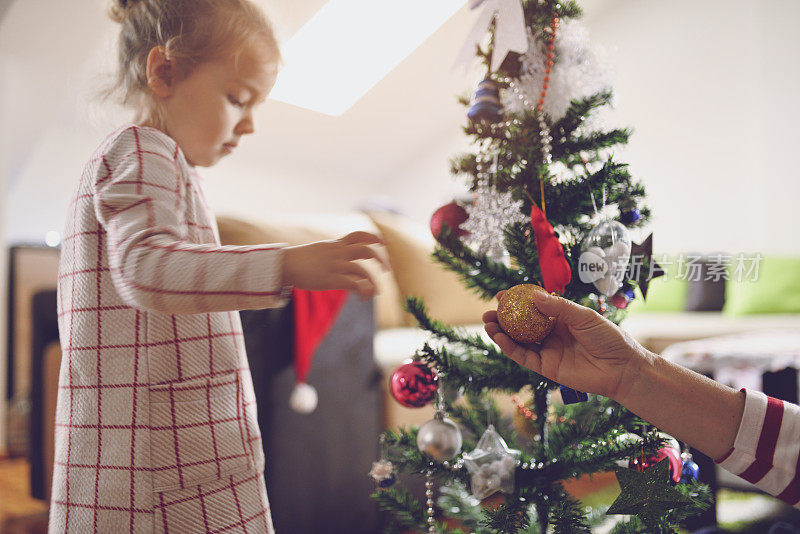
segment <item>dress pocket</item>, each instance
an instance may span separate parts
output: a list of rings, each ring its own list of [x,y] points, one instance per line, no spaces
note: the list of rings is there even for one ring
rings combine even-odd
[[[182,489],[218,479],[252,467],[252,460],[248,452],[244,419],[237,373],[231,372],[211,378],[204,378],[150,386],[151,460],[155,492]]]

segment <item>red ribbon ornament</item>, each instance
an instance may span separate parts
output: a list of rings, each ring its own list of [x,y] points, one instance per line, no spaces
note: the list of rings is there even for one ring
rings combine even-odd
[[[565,257],[563,247],[556,236],[553,227],[547,220],[542,210],[534,203],[531,209],[531,225],[534,232],[535,242],[537,249],[543,285],[547,291],[562,294],[571,279],[571,268]]]

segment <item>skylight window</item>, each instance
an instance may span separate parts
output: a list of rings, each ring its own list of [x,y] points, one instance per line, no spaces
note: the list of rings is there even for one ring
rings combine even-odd
[[[273,99],[333,116],[343,114],[465,4],[465,0],[329,0],[283,47],[284,64],[271,95]],[[450,69],[449,63],[441,68]]]

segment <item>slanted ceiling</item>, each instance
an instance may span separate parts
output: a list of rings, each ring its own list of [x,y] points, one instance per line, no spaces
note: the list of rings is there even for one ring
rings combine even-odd
[[[412,173],[424,162],[441,161],[432,180],[447,180],[447,159],[463,139],[464,110],[456,101],[456,95],[468,93],[482,74],[479,70],[467,73],[451,70],[452,63],[476,16],[465,6],[341,117],[332,117],[269,100],[257,111],[257,134],[244,142],[235,156],[207,174],[212,177],[220,174],[255,177],[261,175],[280,176],[284,183],[310,176],[341,188],[374,193]],[[104,13],[104,0],[0,0],[0,93],[6,141],[6,174],[12,196],[20,187],[51,199],[52,210],[56,212],[70,195],[83,164],[104,135],[124,120],[125,115],[98,104],[97,94],[113,69],[115,26]],[[271,17],[282,41],[288,40],[326,1],[322,0],[259,0]],[[587,19],[618,0],[592,0]],[[36,220],[24,221],[25,213],[11,213],[22,227],[39,229]],[[352,20],[353,27],[364,24],[392,24],[383,20]],[[338,80],[320,79],[315,81],[321,91]],[[58,228],[62,215],[58,214],[49,226]]]

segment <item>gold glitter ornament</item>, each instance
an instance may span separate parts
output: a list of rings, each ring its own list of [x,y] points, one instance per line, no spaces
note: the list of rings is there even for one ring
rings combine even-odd
[[[497,314],[500,328],[518,343],[524,344],[542,341],[552,330],[555,323],[553,319],[543,314],[536,308],[533,298],[534,291],[546,291],[542,287],[532,284],[520,284],[509,289],[498,302]]]

